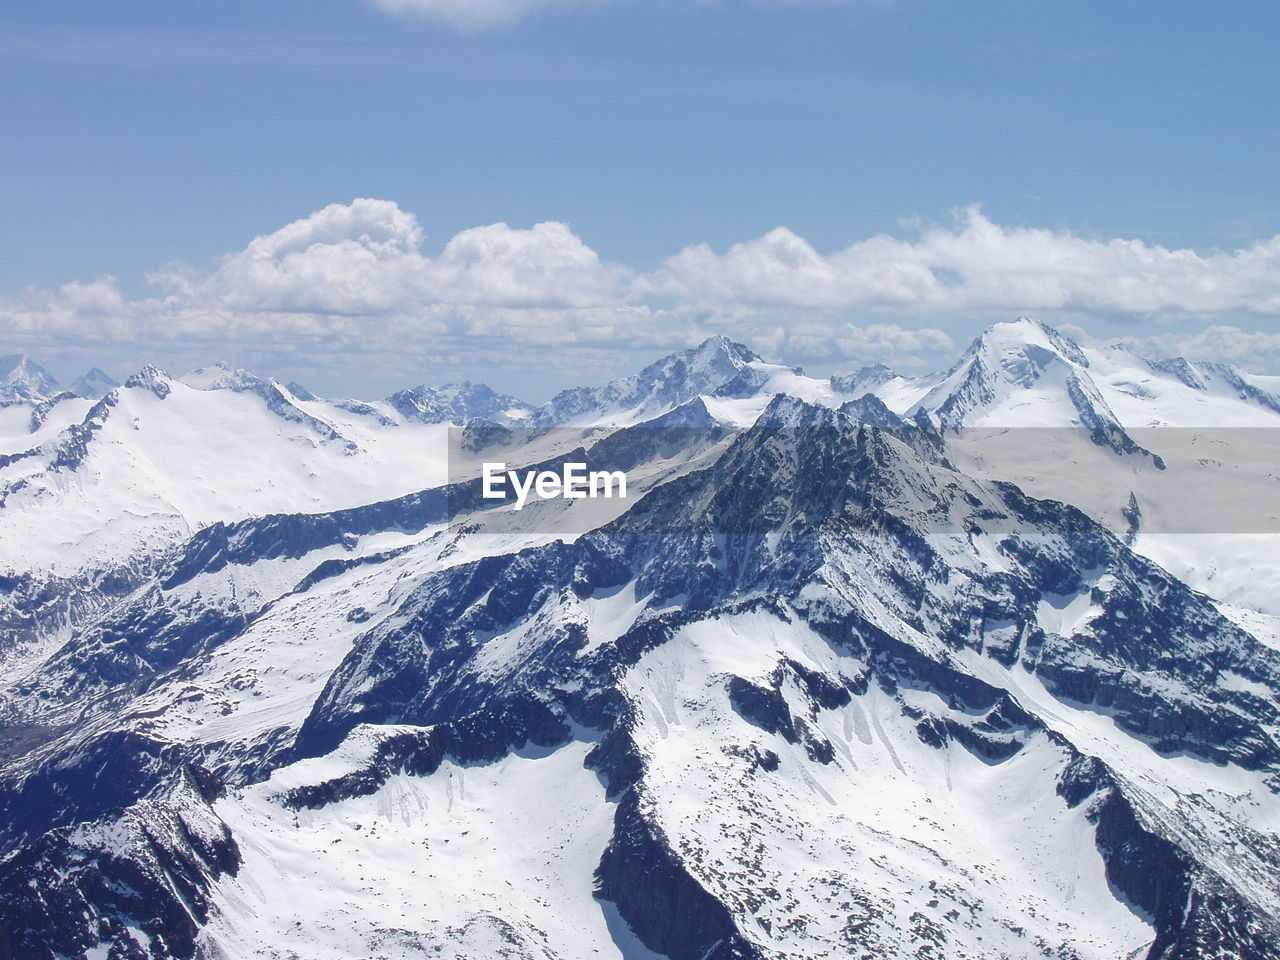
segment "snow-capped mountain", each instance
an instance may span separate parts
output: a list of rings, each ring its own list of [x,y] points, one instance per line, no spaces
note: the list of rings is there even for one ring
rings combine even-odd
[[[1191,362],[1181,358],[1153,361],[1139,358],[1122,347],[1083,348],[1046,324],[1024,318],[994,325],[972,343],[957,364],[944,374],[919,401],[919,407],[931,413],[947,428],[1078,426],[1090,430],[1114,431],[1152,426],[1272,426],[1280,407],[1280,377],[1252,377],[1227,364]]]
[[[487,385],[465,382],[441,387],[429,387],[422,385],[395,393],[386,400],[404,419],[428,423],[445,423],[464,424],[477,419],[484,419],[513,423],[523,422],[531,416],[533,408],[514,397],[496,392]]]
[[[331,401],[223,366],[177,380],[149,367],[93,404],[72,397],[30,437],[36,442],[0,462],[5,647],[0,686],[0,957],[405,958],[965,958],[1280,959],[1280,620],[1210,597],[1152,560],[1143,539],[1172,492],[1208,474],[1205,423],[1280,428],[1272,381],[1213,364],[1144,360],[1122,350],[1081,348],[1053,329],[1022,321],[994,326],[948,372],[912,379],[878,368],[817,380],[718,338],[605,386],[565,392],[538,409],[474,386],[407,391],[383,402]],[[444,470],[446,424],[481,426],[531,426],[506,456],[540,464],[568,456],[627,464],[635,494],[598,515],[584,499],[533,502],[517,525],[477,496],[479,476]],[[1107,522],[1120,491],[1134,530]],[[1070,460],[1089,467],[1090,483],[1071,482]],[[1048,434],[1008,448],[988,439]]]
[[[93,367],[85,374],[77,378],[70,386],[69,392],[78,397],[95,400],[100,398],[120,384],[97,367]]]
[[[60,391],[57,382],[48,371],[22,354],[0,357],[0,403],[39,403],[55,396]]]
[[[300,401],[277,383],[238,371],[192,385],[149,367],[94,402],[68,396],[48,410],[39,428],[28,434],[26,422],[16,425],[0,464],[0,573],[9,585],[0,597],[0,671],[20,669],[25,660],[63,642],[80,621],[137,586],[175,545],[208,524],[274,513],[313,513],[387,499],[444,482],[445,426],[391,421],[320,400]]]
[[[697,396],[711,394],[737,379],[754,363],[760,363],[760,358],[743,345],[718,336],[710,338],[696,348],[677,352],[652,363],[636,375],[615,380],[601,387],[578,387],[563,391],[535,413],[532,421],[539,426],[558,426],[605,423],[618,424],[639,422],[659,415]]]

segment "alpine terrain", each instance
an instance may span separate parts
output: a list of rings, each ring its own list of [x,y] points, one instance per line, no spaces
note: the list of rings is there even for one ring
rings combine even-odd
[[[945,372],[908,378],[878,366],[817,380],[721,337],[660,359],[632,376],[532,405],[478,383],[411,387],[382,400],[331,399],[218,363],[177,378],[150,366],[117,383],[95,368],[66,389],[26,357],[0,359],[0,957],[33,960],[452,958],[742,960],[797,958],[1276,960],[1280,957],[1280,473],[1280,381],[1220,364],[1081,346],[1051,327],[1027,319],[993,325]],[[543,470],[571,461],[626,473],[626,497],[489,499],[480,474],[482,461]]]

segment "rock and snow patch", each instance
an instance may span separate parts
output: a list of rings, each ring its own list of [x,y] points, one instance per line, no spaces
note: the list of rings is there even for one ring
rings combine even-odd
[[[217,811],[241,839],[244,861],[238,874],[221,882],[214,891],[216,917],[205,929],[201,944],[227,957],[308,958],[315,960],[348,960],[354,956],[472,958],[506,956],[569,960],[587,957],[622,959],[601,903],[593,897],[593,873],[612,831],[614,807],[606,801],[598,778],[583,766],[590,744],[573,742],[548,754],[511,755],[491,765],[461,765],[448,760],[429,776],[394,775],[375,793],[312,809],[288,810],[277,800],[282,784],[297,781],[287,768],[265,783],[236,792],[218,803]],[[307,777],[332,773],[311,768]]]
[[[995,763],[950,740],[940,748],[923,742],[902,702],[874,685],[839,708],[814,710],[792,691],[788,704],[833,750],[828,763],[814,758],[804,745],[750,723],[726,703],[725,675],[759,677],[785,658],[829,675],[858,674],[862,665],[838,658],[827,643],[803,626],[760,614],[694,623],[673,642],[648,653],[627,673],[626,686],[642,721],[637,736],[647,760],[641,790],[653,815],[700,883],[745,920],[744,935],[762,947],[788,957],[828,957],[841,942],[884,958],[917,957],[924,948],[939,956],[1027,956],[1058,951],[1087,960],[1114,960],[1147,946],[1155,936],[1148,922],[1111,890],[1085,809],[1070,809],[1055,788],[1070,756],[1043,734],[1035,734],[1011,757]],[[758,759],[773,754],[777,768]]]

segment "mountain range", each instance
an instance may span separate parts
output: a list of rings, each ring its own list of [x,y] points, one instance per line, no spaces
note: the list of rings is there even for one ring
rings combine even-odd
[[[219,363],[177,378],[148,366],[118,385],[96,369],[66,391],[30,359],[0,362],[0,654],[0,958],[601,958],[693,960],[740,958],[1280,958],[1280,513],[1272,435],[1280,435],[1280,381],[1214,362],[1142,358],[1120,347],[1083,347],[1052,327],[1026,319],[991,326],[945,371],[913,378],[874,366],[816,379],[721,336],[656,361],[634,375],[530,404],[481,384],[421,385],[380,400],[329,399]],[[450,451],[457,444],[525,466],[574,457],[624,463],[634,482],[626,500],[536,502],[520,513],[476,499],[477,474]]]

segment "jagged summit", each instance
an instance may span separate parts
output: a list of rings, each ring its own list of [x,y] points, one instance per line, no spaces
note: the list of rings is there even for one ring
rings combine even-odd
[[[314,393],[298,382],[291,380],[286,384],[285,388],[296,399],[302,401],[313,401],[319,399]]]
[[[862,367],[852,374],[832,376],[831,381],[832,388],[840,393],[860,395],[865,392],[871,392],[896,378],[897,374],[885,364],[874,364]]]
[[[733,371],[739,370],[748,363],[761,361],[760,356],[743,344],[734,341],[723,335],[717,335],[708,338],[696,347],[673,356],[681,357],[688,363],[691,375],[717,377]]]
[[[1089,368],[1089,362],[1081,347],[1068,337],[1043,322],[1023,317],[1016,320],[992,324],[972,341],[945,377],[950,380],[958,374],[967,375],[976,369],[993,380],[998,379],[1026,387],[1032,387],[1044,376],[1057,368]]]
[[[1050,352],[1070,363],[1088,367],[1089,362],[1079,344],[1053,327],[1041,321],[1024,316],[1012,321],[995,322],[972,341],[965,354],[979,353],[989,356],[1010,356],[1034,354],[1036,348]]]
[[[441,386],[421,385],[394,393],[385,401],[407,420],[425,423],[448,423],[461,424],[478,419],[518,422],[529,418],[532,409],[529,405],[512,396],[499,393],[486,384],[465,381]]]
[[[55,378],[46,370],[22,353],[0,357],[0,403],[13,403],[18,402],[39,403],[55,396],[59,391],[59,386]]]
[[[168,396],[172,390],[173,377],[153,364],[147,364],[134,374],[127,378],[123,386],[127,388],[141,388],[149,391],[162,399]]]
[[[579,387],[563,391],[537,412],[535,421],[542,426],[563,425],[594,417],[623,421],[639,419],[670,409],[699,395],[711,395],[739,376],[748,365],[762,362],[759,356],[745,346],[722,336],[713,336],[695,347],[670,354],[646,366],[638,374],[613,380],[603,386],[593,388]]]
[[[1194,361],[1177,357],[1160,360],[1145,361],[1153,371],[1175,377],[1178,381],[1194,390],[1213,397],[1242,400],[1276,413],[1280,413],[1280,377],[1248,374],[1231,363],[1212,361]]]

